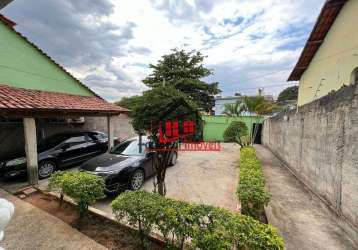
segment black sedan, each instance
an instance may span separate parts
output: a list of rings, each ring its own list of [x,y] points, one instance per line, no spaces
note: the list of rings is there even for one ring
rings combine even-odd
[[[153,153],[151,152],[146,152],[145,148],[149,142],[146,137],[142,137],[142,147],[140,147],[140,141],[138,137],[129,139],[117,145],[109,152],[96,157],[82,164],[80,170],[103,177],[105,181],[107,193],[115,193],[128,188],[134,190],[139,189],[143,184],[145,179],[153,175],[154,171],[152,167]],[[175,165],[178,155],[177,151],[171,151],[170,160],[170,165]]]
[[[108,147],[108,138],[106,134],[99,132],[86,131],[84,132],[68,132],[56,134],[38,143],[38,171],[40,179],[49,177],[55,170],[77,164],[79,164],[91,158],[107,151]],[[12,177],[21,175],[26,173],[27,169],[26,164],[26,157],[22,154],[17,157],[0,162],[0,173],[6,177]]]

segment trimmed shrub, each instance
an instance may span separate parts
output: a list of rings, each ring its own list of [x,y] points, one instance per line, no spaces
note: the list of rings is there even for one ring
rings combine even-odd
[[[60,195],[60,202],[59,206],[61,207],[63,202],[64,195],[63,186],[64,182],[68,181],[72,176],[75,172],[71,171],[55,171],[57,172],[53,173],[49,179],[48,189],[51,191],[54,191],[59,193]]]
[[[253,249],[258,250],[265,249],[284,249],[283,240],[272,226],[263,224],[249,217],[223,209],[205,205],[201,205],[191,204],[166,198],[160,195],[139,190],[140,191],[127,191],[118,196],[111,204],[115,217],[120,221],[131,225],[137,228],[142,243],[145,248],[149,248],[149,243],[148,238],[149,234],[155,230],[161,232],[165,239],[168,248],[177,249],[184,249],[185,243],[189,243],[185,248],[194,249],[206,249],[210,250],[225,249]]]
[[[243,146],[241,142],[241,138],[247,136],[248,134],[248,129],[245,123],[240,121],[232,121],[229,126],[228,126],[224,132],[223,137],[225,142],[236,142]]]
[[[269,200],[269,194],[266,188],[265,183],[265,179],[262,170],[261,163],[256,155],[255,149],[252,147],[243,147],[240,152],[240,179],[239,184],[237,190],[237,194],[242,206],[242,213],[253,217],[261,221],[264,221],[264,206],[268,204]]]
[[[56,174],[52,181],[52,186],[60,187],[63,193],[67,195],[73,199],[76,203],[76,207],[81,219],[87,212],[89,206],[94,204],[100,198],[104,197],[104,181],[102,178],[88,173],[75,171],[68,172]]]

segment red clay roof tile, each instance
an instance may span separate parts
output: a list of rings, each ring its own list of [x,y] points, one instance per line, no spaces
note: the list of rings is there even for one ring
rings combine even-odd
[[[78,113],[83,115],[96,113],[97,114],[116,114],[129,112],[129,110],[107,102],[104,100],[95,96],[84,96],[53,92],[42,91],[11,87],[7,85],[0,85],[0,111],[9,111],[13,110],[20,111],[29,111],[33,112],[35,111],[58,112],[65,112]]]

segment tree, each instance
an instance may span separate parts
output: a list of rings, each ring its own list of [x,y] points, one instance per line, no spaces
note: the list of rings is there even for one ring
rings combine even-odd
[[[131,110],[130,114],[129,112],[130,117],[132,115],[132,110],[138,105],[140,105],[141,100],[141,96],[139,96],[135,95],[137,96],[125,97],[124,97],[119,101],[115,103],[117,105],[128,109]]]
[[[245,123],[240,121],[232,121],[229,126],[228,126],[224,132],[223,136],[225,142],[235,142],[239,143],[239,145],[243,147],[244,145],[242,141],[242,138],[248,135],[248,129]]]
[[[195,120],[198,114],[196,110],[197,107],[195,103],[188,99],[186,95],[178,90],[171,86],[159,86],[145,92],[138,103],[134,108],[132,118],[133,116],[132,124],[135,130],[140,134],[148,134],[150,139],[155,145],[153,161],[153,167],[156,173],[156,176],[154,180],[154,190],[164,196],[166,192],[165,183],[165,178],[166,170],[170,162],[170,157],[172,150],[175,150],[173,143],[162,143],[159,137],[159,133],[160,125],[165,123],[165,121],[178,121],[180,125],[185,120]]]
[[[244,99],[245,111],[247,111],[250,116],[256,115],[258,118],[262,118],[262,116],[271,114],[278,109],[278,106],[274,103],[265,99],[263,96],[245,96]],[[253,121],[250,135],[251,137],[251,142],[250,144],[252,145],[257,134],[258,130],[258,126],[254,126]]]
[[[225,114],[229,116],[239,116],[244,110],[245,112],[245,106],[243,102],[237,101],[237,102],[232,104],[230,103],[224,105],[224,110],[223,114]]]
[[[150,68],[154,71],[150,75],[143,80],[143,83],[152,88],[156,88],[160,86],[171,86],[180,91],[188,95],[190,100],[196,103],[198,107],[207,112],[212,112],[212,109],[215,103],[214,96],[215,95],[221,92],[218,87],[218,82],[211,83],[207,83],[201,79],[213,75],[213,72],[205,67],[204,67],[203,62],[205,57],[199,52],[192,51],[188,52],[181,50],[173,49],[171,54],[165,55],[158,62],[156,65],[150,64]]]
[[[298,86],[293,86],[285,89],[280,93],[278,97],[278,101],[281,102],[291,100],[297,100],[298,96]]]

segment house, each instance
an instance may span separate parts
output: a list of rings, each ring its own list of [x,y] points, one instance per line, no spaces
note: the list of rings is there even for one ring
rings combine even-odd
[[[357,31],[358,17],[358,0],[327,0],[324,5],[313,29],[295,67],[289,77],[288,81],[299,81],[298,107],[303,105],[339,89],[343,86],[353,84],[358,82],[358,35]]]
[[[37,141],[58,132],[72,130],[94,130],[107,132],[109,137],[109,146],[113,146],[114,136],[127,137],[134,133],[127,115],[129,110],[107,102],[73,76],[40,49],[15,30],[16,23],[0,14],[0,143],[0,158],[10,154],[14,151],[23,150],[25,146],[30,184],[36,184],[38,179],[37,172]]]

